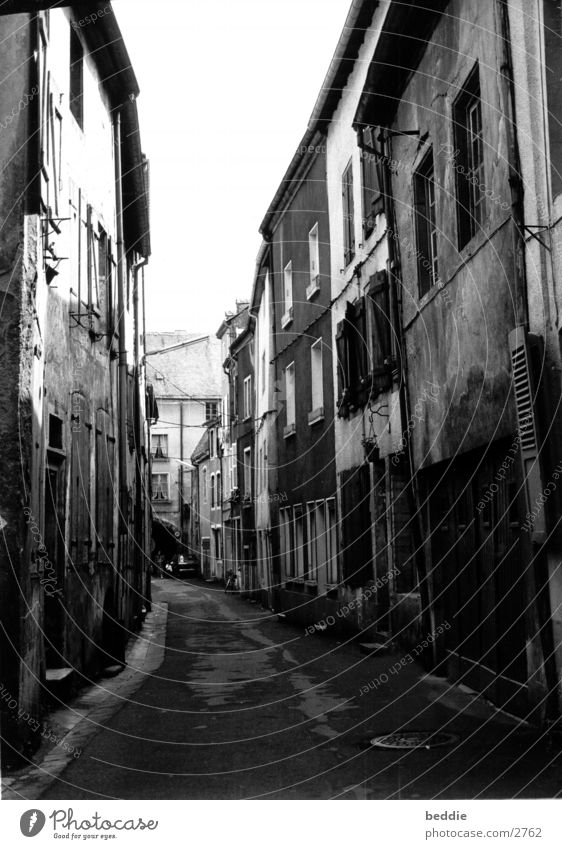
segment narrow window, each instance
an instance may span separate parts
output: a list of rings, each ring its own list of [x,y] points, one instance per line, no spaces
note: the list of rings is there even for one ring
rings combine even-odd
[[[168,475],[166,474],[154,474],[152,477],[152,484],[153,500],[169,500]]]
[[[300,579],[303,579],[306,571],[306,557],[305,528],[304,517],[302,505],[294,505],[294,558],[295,576]]]
[[[168,434],[152,434],[152,454],[154,459],[168,459]]]
[[[319,246],[319,242],[318,223],[316,223],[309,233],[309,262],[310,282],[309,292],[310,296],[320,288],[320,269]]]
[[[438,277],[437,238],[433,152],[431,149],[424,159],[420,168],[414,176],[414,192],[415,218],[417,245],[418,287],[420,298],[424,295],[436,284]]]
[[[484,222],[485,200],[484,154],[481,100],[478,68],[476,67],[469,78],[465,87],[457,99],[454,109],[455,162],[457,197],[458,232],[459,251],[476,235]]]
[[[202,471],[202,478],[201,476],[202,484],[202,489],[203,503],[207,503],[208,496],[207,493],[207,469],[205,466]]]
[[[244,492],[245,496],[250,497],[252,492],[251,477],[252,473],[251,456],[251,448],[244,448]]]
[[[383,211],[383,197],[381,193],[381,182],[380,178],[381,158],[376,151],[374,130],[370,127],[363,129],[362,136],[363,145],[367,148],[361,151],[362,177],[363,219],[363,232],[365,240],[369,237],[375,228],[376,216]]]
[[[353,169],[351,161],[344,172],[342,179],[342,185],[344,240],[344,265],[346,266],[353,260],[355,253],[354,211],[353,196]]]
[[[215,475],[211,474],[210,478],[210,482],[211,508],[215,508]]]
[[[286,404],[286,422],[287,428],[294,428],[296,421],[295,392],[295,366],[292,362],[285,370],[285,382]]]
[[[83,128],[83,95],[84,73],[84,52],[82,44],[76,32],[71,27],[70,34],[70,80],[69,103],[70,110],[82,130]]]
[[[251,416],[251,375],[244,379],[244,418],[248,420]]]
[[[292,261],[289,261],[284,269],[284,314],[282,318],[282,326],[286,326],[293,318],[293,280]]]
[[[337,520],[335,499],[327,499],[325,503],[326,505],[326,545],[327,549],[326,560],[326,582],[331,585],[338,583],[337,552]]]
[[[322,339],[318,339],[311,347],[311,375],[312,405],[311,412],[318,414],[323,413],[323,373],[322,350]]]
[[[316,502],[309,502],[307,505],[307,542],[308,564],[308,570],[306,576],[307,580],[317,582],[318,557],[318,542]]]

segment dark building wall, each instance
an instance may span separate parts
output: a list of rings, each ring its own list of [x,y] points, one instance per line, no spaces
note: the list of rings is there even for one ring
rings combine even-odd
[[[281,524],[295,505],[303,505],[303,528],[307,528],[307,502],[322,502],[336,497],[334,418],[334,394],[332,362],[330,235],[327,194],[325,145],[317,145],[319,150],[274,229],[271,255],[275,309],[275,384],[279,390],[275,428],[277,458],[275,475],[279,499],[273,506],[274,522],[272,532],[273,552],[279,554],[284,545]],[[284,573],[283,556],[277,556],[274,561],[279,587],[277,603],[293,619],[303,624],[313,623],[335,614],[338,604],[336,588],[326,591],[327,566],[324,559],[318,564],[317,581],[292,580]],[[322,339],[322,365],[323,417],[309,424],[313,406],[311,363],[311,345]],[[306,291],[311,282],[309,232],[318,223],[320,290],[309,299]],[[287,406],[285,370],[293,362],[295,369],[295,433],[286,436]],[[293,320],[287,327],[281,326],[284,312],[284,268],[291,260],[293,274]],[[308,544],[305,540],[305,558],[308,558]],[[295,551],[300,545],[294,541]]]
[[[18,702],[17,708],[36,714],[40,700],[39,683],[33,673],[42,667],[42,646],[39,637],[42,625],[41,592],[37,575],[30,574],[30,525],[37,520],[37,504],[26,499],[31,489],[34,443],[39,425],[41,399],[34,396],[34,347],[37,330],[36,323],[35,237],[38,225],[32,190],[36,168],[33,159],[35,145],[30,139],[37,121],[38,97],[33,93],[34,83],[32,63],[21,59],[32,56],[33,44],[28,14],[0,18],[3,67],[14,69],[0,86],[0,217],[3,223],[0,233],[0,292],[2,303],[0,318],[0,370],[2,381],[0,404],[0,436],[2,444],[2,486],[0,490],[0,514],[2,521],[2,538],[0,548],[0,655],[2,684]],[[2,702],[2,724],[6,747],[26,745],[31,730],[17,720],[17,712]],[[20,658],[33,671],[20,674]]]
[[[335,493],[334,436],[333,424],[334,416],[330,298],[330,275],[329,226],[325,153],[319,153],[275,230],[273,241],[273,270],[276,307],[276,348],[279,353],[275,365],[276,382],[280,389],[280,410],[276,421],[278,449],[278,489],[288,496],[288,503],[299,503],[318,498],[332,497]],[[310,350],[312,343],[323,338],[323,383],[324,419],[310,426],[307,418],[312,410],[312,396]],[[315,223],[319,225],[321,291],[309,301],[305,290],[310,283],[308,235]],[[286,422],[284,371],[291,362],[295,363],[296,385],[296,434],[286,439],[283,432]],[[283,330],[281,325],[283,298],[283,270],[290,259],[293,267],[293,322]]]

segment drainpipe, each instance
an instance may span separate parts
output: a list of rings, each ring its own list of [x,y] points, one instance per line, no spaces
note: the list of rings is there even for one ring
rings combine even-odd
[[[134,263],[132,268],[133,276],[134,341],[135,393],[134,425],[135,429],[135,464],[136,468],[135,505],[135,555],[134,559],[139,566],[139,594],[142,601],[145,597],[145,588],[142,584],[142,563],[145,550],[145,524],[142,520],[143,514],[143,504],[144,484],[142,462],[142,437],[144,430],[141,426],[141,405],[140,388],[142,363],[141,365],[139,338],[139,296],[138,289],[139,271],[149,262],[146,257]],[[145,510],[145,522],[149,512]]]
[[[401,353],[405,350],[401,318],[401,303],[399,288],[401,282],[400,263],[395,244],[396,223],[391,180],[387,167],[382,168],[383,178],[383,192],[384,206],[387,228],[390,232],[388,240],[389,262],[389,281],[391,318],[395,339],[400,340],[395,348],[397,369],[399,378],[399,399],[402,427],[405,428],[410,416],[409,410],[407,360]],[[420,587],[420,594],[422,627],[425,633],[432,634],[434,629],[434,613],[432,605],[425,553],[425,535],[415,472],[415,467],[411,442],[409,437],[407,441],[407,472],[408,478],[407,491],[412,521],[412,533],[414,549],[414,559]],[[380,138],[383,156],[388,162],[392,158],[391,141],[383,128]],[[437,659],[435,643],[431,643],[432,663],[436,665]]]
[[[121,111],[116,109],[113,120],[113,133],[115,172],[117,252],[117,299],[118,317],[117,324],[119,341],[118,362],[119,455],[119,536],[120,564],[123,568],[124,549],[121,539],[127,531],[128,491],[127,482],[127,359],[125,345],[125,299],[124,295],[126,260],[124,244],[121,145]]]

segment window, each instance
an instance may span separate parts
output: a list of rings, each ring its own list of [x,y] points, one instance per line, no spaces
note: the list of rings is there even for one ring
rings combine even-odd
[[[237,470],[238,466],[237,459],[237,447],[236,443],[233,443],[232,448],[232,476],[233,488],[238,488],[238,477]]]
[[[347,303],[345,316],[344,320],[338,323],[336,337],[339,417],[344,417],[366,403],[370,393],[369,372],[369,355],[366,321],[365,299],[361,298],[355,303]]]
[[[384,204],[381,190],[382,182],[381,178],[382,158],[376,150],[375,133],[374,128],[368,127],[362,131],[362,143],[367,149],[361,151],[362,177],[363,221],[363,231],[365,240],[369,237],[375,228],[376,216],[383,211]]]
[[[251,497],[252,489],[252,484],[251,477],[252,473],[251,456],[251,448],[244,448],[244,495],[247,497]]]
[[[216,507],[221,507],[222,503],[221,475],[221,473],[217,471],[216,478]]]
[[[169,500],[168,474],[152,474],[152,490],[153,500]]]
[[[433,153],[431,149],[424,159],[420,168],[414,176],[414,200],[417,247],[418,281],[419,296],[423,297],[438,281],[437,234],[435,202],[435,190]]]
[[[262,486],[262,490],[265,490],[267,486],[267,441],[264,441],[263,450],[263,471]]]
[[[266,364],[265,350],[261,357],[261,392],[263,396],[265,389]]]
[[[211,402],[205,402],[205,421],[208,422],[216,418],[218,414],[218,402],[215,401]]]
[[[294,577],[294,557],[295,553],[294,536],[294,530],[292,518],[292,508],[284,508],[280,510],[280,531],[281,555],[284,575],[287,579]]]
[[[372,377],[371,386],[374,395],[390,387],[392,382],[392,350],[391,346],[392,338],[391,329],[392,325],[390,313],[388,276],[386,271],[380,271],[371,277],[366,298],[366,302],[369,315],[370,359],[369,365]]]
[[[152,455],[154,459],[168,459],[168,434],[152,434]]]
[[[83,89],[84,67],[84,51],[80,40],[74,29],[70,29],[70,75],[69,104],[70,110],[79,125],[83,130]]]
[[[306,291],[307,299],[310,299],[320,288],[320,269],[319,246],[319,242],[318,223],[316,223],[309,233],[309,249],[310,283]]]
[[[293,315],[293,280],[292,261],[289,261],[284,269],[284,314],[282,318],[282,327],[284,327],[292,321]]]
[[[484,220],[485,201],[484,186],[484,155],[482,117],[478,66],[470,76],[454,107],[455,167],[457,182],[458,245],[460,250],[474,237]]]
[[[285,383],[286,405],[286,424],[285,435],[289,435],[295,431],[296,416],[295,405],[295,366],[292,362],[285,370]]]
[[[209,452],[210,458],[215,458],[215,449],[216,445],[215,440],[215,431],[212,427],[209,431]]]
[[[201,475],[201,485],[202,497],[203,503],[207,503],[208,498],[207,489],[207,468],[203,467]]]
[[[317,512],[315,502],[309,502],[307,505],[307,541],[308,569],[306,575],[307,580],[317,582],[317,572],[319,563],[318,550],[319,544],[317,522]]]
[[[302,505],[295,505],[294,510],[294,554],[295,578],[303,579],[307,570],[306,545],[305,526],[305,519]]]
[[[312,403],[311,414],[313,421],[318,419],[318,417],[323,415],[323,372],[322,349],[322,339],[318,339],[311,347],[310,351],[311,357],[311,379]],[[310,416],[308,421],[312,423]]]
[[[50,414],[49,416],[48,443],[49,447],[60,450],[63,450],[63,421],[57,416]]]
[[[244,419],[250,419],[252,414],[251,391],[251,376],[249,376],[244,379]]]
[[[335,499],[327,499],[325,503],[326,517],[325,516],[326,534],[326,582],[331,585],[338,583],[338,571],[337,554],[338,550],[337,535],[337,520]]]
[[[344,265],[346,266],[353,260],[355,253],[354,211],[353,194],[353,169],[352,162],[350,162],[344,172],[342,179],[342,185],[344,240]]]
[[[211,509],[215,509],[215,475],[211,473],[210,480],[210,492],[211,504],[210,502]]]

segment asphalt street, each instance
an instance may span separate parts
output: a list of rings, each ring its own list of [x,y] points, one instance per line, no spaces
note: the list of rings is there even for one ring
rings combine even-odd
[[[562,789],[562,756],[538,732],[496,712],[482,700],[424,672],[417,664],[407,664],[384,685],[361,696],[367,683],[391,669],[402,653],[374,657],[364,654],[356,640],[347,641],[328,632],[313,635],[215,584],[158,579],[154,584],[154,605],[169,604],[164,662],[111,717],[44,793],[43,799],[127,799],[431,799],[553,797]],[[441,748],[406,750],[377,749],[369,744],[372,736],[398,730],[445,731],[456,735],[456,741]]]

